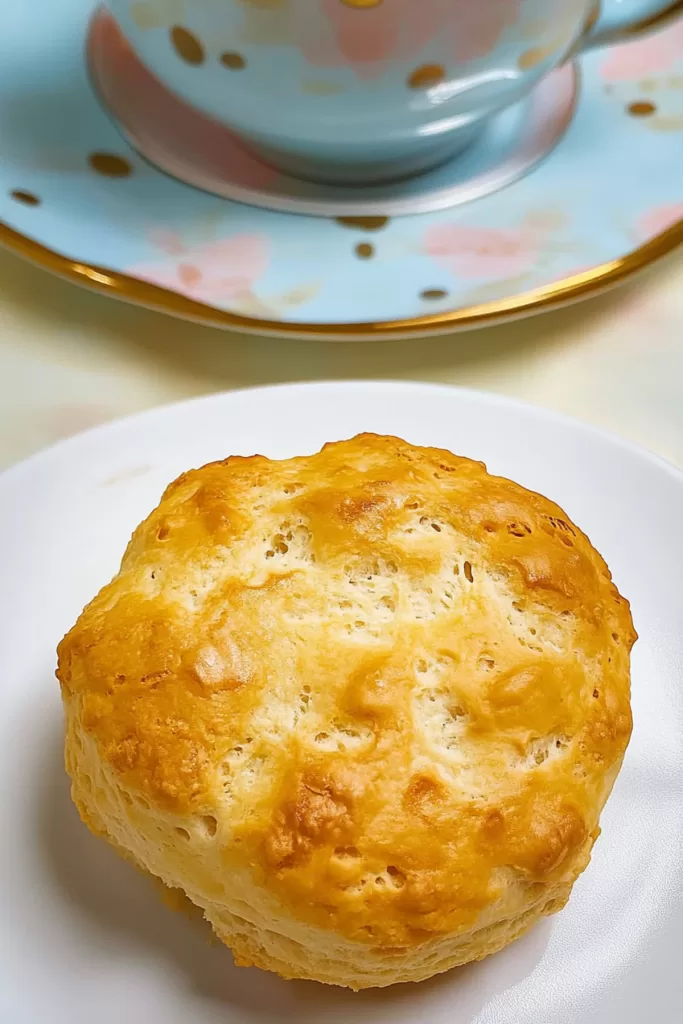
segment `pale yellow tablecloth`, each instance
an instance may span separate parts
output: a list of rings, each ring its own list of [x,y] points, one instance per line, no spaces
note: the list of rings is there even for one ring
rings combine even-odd
[[[429,340],[371,343],[323,343],[257,338],[192,325],[96,295],[60,280],[0,250],[0,466],[7,466],[57,439],[103,421],[162,403],[209,392],[279,381],[340,378],[398,378],[445,382],[505,393],[582,418],[639,442],[683,466],[683,250],[628,284],[599,298],[566,309],[501,326]]]

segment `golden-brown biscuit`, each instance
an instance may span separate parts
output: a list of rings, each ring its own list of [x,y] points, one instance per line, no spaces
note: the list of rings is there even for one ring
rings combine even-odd
[[[364,435],[298,459],[231,458],[182,475],[131,539],[118,576],[95,598],[59,647],[59,671],[67,720],[66,763],[83,820],[146,870],[187,893],[240,963],[357,989],[418,980],[496,951],[565,903],[599,833],[598,818],[618,772],[631,730],[628,659],[635,636],[628,606],[586,536],[551,502],[446,451],[417,448],[395,438]]]

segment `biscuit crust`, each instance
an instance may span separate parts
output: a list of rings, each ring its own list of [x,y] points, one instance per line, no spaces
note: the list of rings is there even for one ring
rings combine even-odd
[[[66,760],[75,801],[84,820],[141,867],[188,894],[241,963],[358,989],[420,979],[496,951],[564,904],[599,832],[598,818],[616,777],[631,733],[629,653],[636,638],[628,603],[617,591],[604,560],[558,505],[507,480],[489,475],[482,464],[392,438],[366,434],[287,461],[234,457],[184,474],[167,489],[159,505],[134,533],[116,578],[91,602],[60,646],[58,672],[66,714]]]

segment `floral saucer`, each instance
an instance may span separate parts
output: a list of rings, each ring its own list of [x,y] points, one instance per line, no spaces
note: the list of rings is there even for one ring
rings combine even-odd
[[[257,333],[354,339],[436,333],[519,316],[597,292],[667,252],[683,240],[683,19],[648,37],[585,55],[579,62],[581,86],[571,125],[544,162],[507,187],[461,206],[406,216],[354,213],[339,217],[313,216],[266,209],[205,193],[170,177],[150,165],[125,140],[98,99],[89,78],[85,51],[88,29],[97,6],[94,0],[36,0],[3,6],[0,23],[0,243],[77,282],[176,315]]]

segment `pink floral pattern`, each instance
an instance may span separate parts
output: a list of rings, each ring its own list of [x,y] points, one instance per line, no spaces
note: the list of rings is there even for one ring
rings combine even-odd
[[[683,62],[683,20],[678,20],[671,26],[664,30],[626,44],[613,47],[608,50],[606,59],[601,68],[601,75],[604,80],[613,83],[635,80],[672,71],[679,60]]]
[[[424,251],[440,265],[457,277],[465,279],[502,279],[514,277],[533,269],[542,249],[545,233],[528,227],[494,229],[456,224],[445,224],[432,226],[424,236]]]
[[[637,230],[640,237],[646,239],[654,237],[662,233],[679,222],[683,221],[683,203],[673,203],[652,208],[640,216],[637,223]]]
[[[176,291],[198,301],[213,303],[229,300],[234,303],[252,298],[254,284],[267,268],[270,256],[268,239],[263,236],[243,234],[225,240],[185,247],[174,233],[162,231],[155,234],[154,238],[173,258],[168,260],[131,267],[128,272],[139,278]]]
[[[138,126],[139,134],[144,140],[143,147],[151,160],[166,166],[182,180],[188,169],[202,168],[207,181],[217,178],[228,179],[231,183],[253,189],[267,189],[279,176],[279,172],[255,157],[240,142],[233,132],[216,120],[191,107],[161,83],[140,60],[112,17],[102,8],[93,23],[93,40],[100,52],[107,52],[110,64],[105,82],[105,91],[110,103],[113,97],[118,119],[130,125]],[[149,125],[155,125],[154,131],[149,134]]]
[[[360,78],[371,78],[380,75],[388,59],[407,60],[417,56],[427,43],[437,37],[445,51],[458,61],[470,61],[486,56],[496,45],[506,28],[516,23],[520,14],[522,0],[387,0],[373,8],[354,8],[335,0],[321,0],[321,8],[328,21],[329,32],[321,32],[320,23],[310,17],[310,0],[295,0],[295,20],[301,36],[299,44],[305,57],[312,65],[334,67],[351,65]]]

